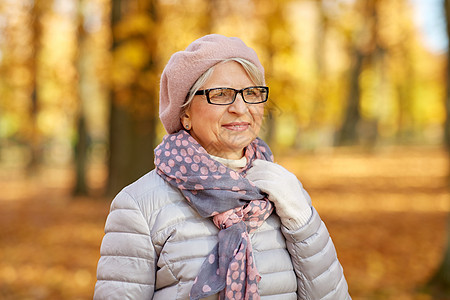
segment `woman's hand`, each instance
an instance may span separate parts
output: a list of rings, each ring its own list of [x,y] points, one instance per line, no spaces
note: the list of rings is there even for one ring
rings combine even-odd
[[[306,224],[310,218],[312,213],[308,199],[306,198],[301,185],[296,176],[278,164],[258,159],[253,162],[252,166],[247,172],[246,178],[254,183],[260,189],[268,195],[268,199],[274,203],[277,215],[279,216],[283,225],[291,230],[295,230]]]

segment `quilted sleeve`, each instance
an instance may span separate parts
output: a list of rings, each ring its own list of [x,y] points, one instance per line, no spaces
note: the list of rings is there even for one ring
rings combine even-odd
[[[325,225],[320,218],[316,210],[312,206],[312,215],[309,221],[306,225],[295,231],[291,231],[284,227],[282,229],[287,241],[287,246],[296,272],[298,284],[298,295],[299,299],[325,299],[342,300],[351,299],[348,290],[347,283],[344,276],[342,267],[338,260],[335,248],[328,231]]]
[[[135,201],[126,191],[122,191],[116,196],[111,205],[111,209],[106,222],[105,229],[105,235],[103,239],[100,251],[101,256],[98,263],[97,272],[97,282],[95,286],[94,300],[106,299],[110,300],[115,299],[150,299],[153,297],[155,280],[155,264],[156,256],[150,236],[149,227],[141,211]]]

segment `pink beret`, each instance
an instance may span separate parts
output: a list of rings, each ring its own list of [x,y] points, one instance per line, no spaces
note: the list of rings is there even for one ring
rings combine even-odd
[[[231,58],[243,58],[253,63],[264,75],[264,69],[259,60],[255,51],[247,46],[241,39],[234,37],[228,37],[216,34],[211,34],[198,39],[190,44],[184,51],[180,51],[173,54],[162,73],[160,84],[159,116],[168,134],[176,132],[182,128],[180,119],[181,107],[185,102],[188,92],[199,77],[212,66],[224,60]]]

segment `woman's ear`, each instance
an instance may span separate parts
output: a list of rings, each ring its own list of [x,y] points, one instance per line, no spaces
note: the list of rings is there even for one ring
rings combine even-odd
[[[182,125],[186,130],[190,130],[191,128],[191,123],[190,116],[188,111],[187,111],[183,113],[183,114],[180,118],[180,120]]]

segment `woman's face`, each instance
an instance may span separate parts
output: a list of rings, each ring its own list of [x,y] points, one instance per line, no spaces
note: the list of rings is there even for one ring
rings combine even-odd
[[[190,129],[190,133],[205,149],[209,154],[230,159],[240,159],[243,155],[243,149],[258,135],[262,122],[264,110],[264,103],[256,104],[248,104],[244,102],[241,95],[237,94],[235,102],[229,105],[214,105],[208,103],[205,95],[196,95],[193,99],[190,106],[181,118],[183,126],[188,124]],[[211,76],[201,89],[205,89],[223,87],[227,87],[239,90],[248,87],[257,85],[250,78],[239,63],[232,61],[219,64],[215,67]]]

